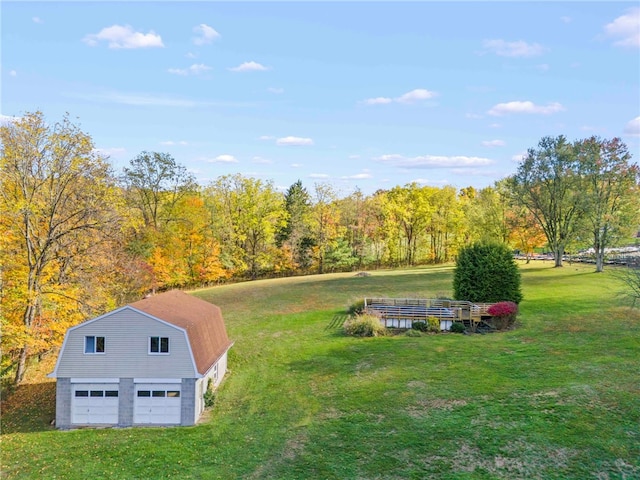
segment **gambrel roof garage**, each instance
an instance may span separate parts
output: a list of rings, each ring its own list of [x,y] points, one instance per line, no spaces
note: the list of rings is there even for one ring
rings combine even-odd
[[[233,344],[228,337],[220,308],[203,300],[179,291],[170,291],[141,300],[68,329],[54,371],[49,376],[57,379],[56,408],[56,426],[62,429],[88,425],[130,426],[135,425],[194,425],[204,409],[204,394],[209,386],[215,387],[220,383],[227,369],[227,353]]]

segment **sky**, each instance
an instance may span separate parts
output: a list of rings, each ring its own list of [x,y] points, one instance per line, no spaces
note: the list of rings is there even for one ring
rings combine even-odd
[[[271,182],[282,191],[298,180],[311,192],[316,184],[330,184],[344,196],[358,189],[367,194],[405,184],[483,188],[515,172],[522,156],[545,136],[622,138],[637,164],[640,154],[640,5],[636,2],[414,2],[338,1],[229,2],[211,1],[45,2],[1,1],[0,118],[4,123],[27,112],[41,111],[49,122],[59,121],[66,112],[94,141],[97,151],[109,157],[117,172],[143,151],[167,152],[206,186],[220,176],[237,173]]]

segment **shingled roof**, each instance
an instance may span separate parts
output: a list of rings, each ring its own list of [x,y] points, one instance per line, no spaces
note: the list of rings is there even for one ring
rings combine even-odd
[[[193,354],[197,369],[200,374],[205,374],[215,363],[233,344],[228,338],[222,315],[221,309],[215,305],[178,290],[167,291],[130,304],[129,306],[171,324],[186,330]]]

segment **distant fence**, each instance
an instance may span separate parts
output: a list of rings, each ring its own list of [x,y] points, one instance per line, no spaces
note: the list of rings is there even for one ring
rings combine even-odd
[[[632,268],[640,268],[640,256],[630,255],[606,255],[604,265],[625,266]],[[594,256],[590,255],[564,255],[563,261],[571,263],[575,262],[580,263],[595,264],[596,262]],[[532,260],[552,260],[554,259],[553,255],[542,255],[536,254],[529,257]],[[519,254],[514,257],[523,260],[527,258],[525,255]]]

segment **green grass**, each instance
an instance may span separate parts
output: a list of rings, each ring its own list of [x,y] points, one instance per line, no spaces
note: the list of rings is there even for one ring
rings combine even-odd
[[[595,274],[589,265],[552,269],[549,263],[522,265],[524,299],[517,330],[499,334],[466,336],[453,334],[410,337],[353,338],[342,335],[337,325],[347,306],[365,296],[427,297],[451,294],[452,267],[436,267],[374,272],[368,277],[340,274],[251,282],[198,291],[194,294],[221,306],[234,347],[230,353],[229,374],[217,394],[215,406],[206,422],[195,427],[54,431],[48,423],[52,402],[50,386],[40,386],[35,397],[40,410],[26,399],[3,412],[2,478],[90,478],[138,479],[157,478],[229,479],[589,479],[640,479],[640,314],[620,305],[620,285],[610,272]]]

